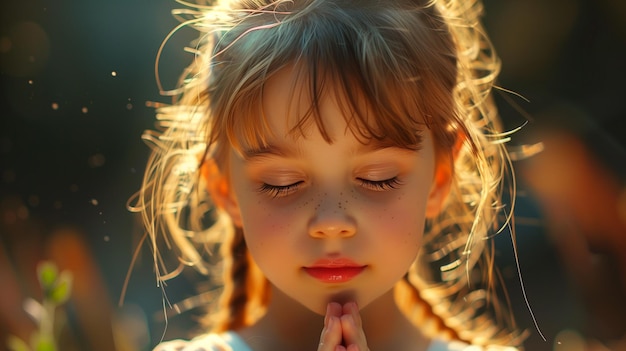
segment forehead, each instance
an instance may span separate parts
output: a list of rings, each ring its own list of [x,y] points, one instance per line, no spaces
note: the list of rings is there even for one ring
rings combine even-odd
[[[261,150],[270,145],[272,140],[288,138],[295,140],[318,132],[327,143],[333,143],[335,139],[350,134],[363,144],[382,143],[403,148],[418,149],[421,141],[421,133],[426,127],[419,107],[414,98],[414,90],[399,89],[386,79],[380,78],[379,85],[367,80],[358,71],[342,70],[326,66],[319,62],[307,62],[303,60],[270,70],[260,83],[252,86],[231,105],[227,114],[227,134],[230,145],[241,155],[251,150]]]
[[[317,87],[312,85],[311,77],[303,72],[299,66],[289,65],[277,71],[268,79],[263,88],[262,99],[263,118],[267,121],[272,131],[277,133],[276,137],[282,137],[287,136],[296,137],[311,135],[315,126],[319,129],[336,131],[343,130],[343,135],[349,131],[349,124],[355,122],[353,115],[357,113],[368,115],[368,108],[361,97],[350,103],[336,80],[328,80],[316,78],[318,82],[323,81],[323,86]],[[342,135],[327,135],[332,139]],[[350,106],[356,102],[358,106]]]

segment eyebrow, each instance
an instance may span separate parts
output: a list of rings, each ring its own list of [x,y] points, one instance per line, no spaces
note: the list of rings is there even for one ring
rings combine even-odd
[[[400,149],[412,150],[413,151],[421,149],[421,141],[417,145],[407,146],[402,146],[397,143],[395,143],[388,139],[378,140],[380,139],[372,139],[366,144],[362,144],[362,146],[354,150],[353,149],[353,153],[372,152],[378,151],[380,150],[393,148]]]
[[[257,149],[244,150],[242,153],[244,159],[248,161],[260,158],[269,156],[290,157],[297,156],[299,153],[299,148],[296,147],[292,148],[288,148],[278,145],[274,144],[270,144]]]
[[[372,139],[366,144],[361,144],[361,146],[353,150],[353,153],[366,152],[371,152],[389,148],[397,147],[397,145],[393,143],[388,140],[382,140]]]
[[[290,157],[294,158],[301,154],[300,150],[297,146],[291,147],[287,147],[276,144],[269,144],[260,148],[256,149],[243,150],[242,154],[243,158],[247,161],[257,160],[266,157],[276,156],[281,157]],[[420,149],[420,144],[413,147],[402,147],[388,140],[382,140],[372,139],[366,144],[359,144],[360,146],[352,150],[352,154],[372,152],[390,148],[397,148],[411,150],[416,150]]]

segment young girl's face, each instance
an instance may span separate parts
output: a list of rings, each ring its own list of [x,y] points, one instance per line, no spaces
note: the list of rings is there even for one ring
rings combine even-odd
[[[422,145],[418,151],[393,147],[391,143],[372,142],[364,144],[355,138],[346,124],[345,109],[341,109],[336,96],[328,93],[319,103],[320,112],[333,143],[326,142],[314,123],[304,131],[304,135],[295,137],[289,131],[310,104],[305,83],[296,83],[294,87],[291,68],[284,68],[267,82],[264,89],[263,109],[274,133],[268,142],[269,146],[261,150],[250,150],[242,156],[233,151],[230,156],[231,205],[226,207],[236,224],[243,227],[246,242],[254,260],[275,288],[315,312],[323,315],[327,302],[339,296],[348,296],[364,307],[391,289],[406,272],[418,253],[426,217],[437,213],[445,191],[435,181],[436,162],[432,139],[428,130],[422,131]]]

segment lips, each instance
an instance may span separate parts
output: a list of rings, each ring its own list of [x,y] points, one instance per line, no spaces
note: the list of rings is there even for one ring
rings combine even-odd
[[[363,270],[368,266],[359,264],[347,258],[341,258],[337,259],[320,259],[310,266],[304,267],[304,271],[312,277],[324,283],[342,283],[350,281],[363,272]]]

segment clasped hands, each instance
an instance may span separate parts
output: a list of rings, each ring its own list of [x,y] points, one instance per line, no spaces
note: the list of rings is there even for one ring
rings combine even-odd
[[[349,302],[342,305],[336,302],[331,302],[327,305],[326,314],[324,320],[324,327],[321,334],[318,351],[369,351],[365,335],[362,326],[362,322],[358,307],[355,302]]]

